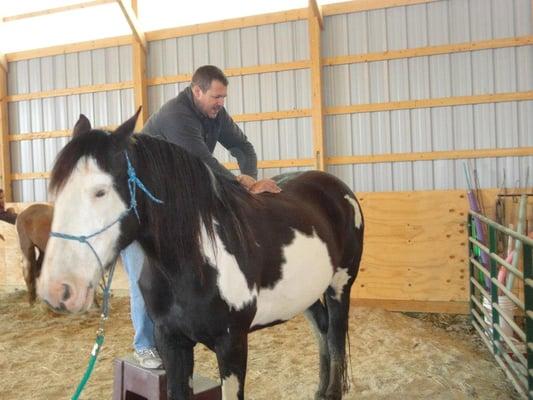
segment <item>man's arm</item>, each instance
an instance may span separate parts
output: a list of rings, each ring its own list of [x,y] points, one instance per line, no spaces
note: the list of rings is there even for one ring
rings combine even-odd
[[[236,158],[241,172],[242,174],[247,175],[257,180],[257,157],[254,149],[252,145],[248,140],[246,136],[224,109],[222,109],[220,114],[221,122],[221,131],[219,141],[225,148],[229,150],[232,156]]]
[[[171,142],[180,146],[192,154],[198,157],[206,164],[217,174],[223,175],[231,179],[235,179],[235,176],[221,164],[218,161],[210,152],[202,136],[201,126],[192,123],[179,123],[174,126],[165,126],[165,128],[160,131],[160,136],[165,140]],[[181,122],[185,121],[187,119],[182,117]]]

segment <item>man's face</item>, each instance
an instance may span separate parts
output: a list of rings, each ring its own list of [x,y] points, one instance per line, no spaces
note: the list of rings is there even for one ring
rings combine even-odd
[[[199,86],[193,86],[193,92],[194,100],[196,105],[203,114],[210,118],[214,119],[222,108],[224,106],[224,102],[227,95],[227,87],[223,85],[223,83],[217,80],[213,80],[209,89],[204,93]]]

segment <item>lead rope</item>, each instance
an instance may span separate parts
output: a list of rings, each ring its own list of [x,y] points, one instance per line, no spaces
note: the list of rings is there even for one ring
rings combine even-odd
[[[136,187],[140,189],[153,201],[159,204],[163,204],[163,201],[155,197],[145,186],[137,176],[126,151],[124,153],[127,162],[128,186],[130,197],[130,206],[127,210],[123,211],[117,219],[103,228],[89,235],[74,235],[57,232],[50,232],[50,236],[66,240],[71,240],[80,242],[88,245],[90,249],[95,256],[102,271],[102,277],[104,284],[102,311],[96,338],[86,370],[71,400],[78,400],[84,388],[92,373],[98,355],[104,341],[104,323],[108,319],[110,290],[113,275],[117,260],[111,265],[107,280],[107,282],[104,277],[105,270],[100,258],[94,248],[88,240],[89,239],[107,230],[127,216],[130,211],[134,210],[139,223],[140,219],[137,208],[136,195]]]
[[[84,374],[71,400],[78,400],[80,395],[89,379],[91,375],[99,353],[104,341],[104,326],[105,322],[108,318],[109,308],[110,288],[114,271],[116,265],[116,261],[112,265],[110,269],[107,281],[105,285],[103,294],[104,296],[102,307],[102,312],[96,338],[95,343],[92,349],[88,365]]]

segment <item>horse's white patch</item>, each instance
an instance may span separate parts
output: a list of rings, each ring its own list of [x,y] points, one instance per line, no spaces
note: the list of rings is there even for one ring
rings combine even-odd
[[[353,207],[354,208],[355,216],[355,226],[359,229],[360,229],[362,222],[362,216],[360,208],[357,202],[353,198],[348,195],[345,195],[345,199],[347,199]]]
[[[99,168],[94,158],[85,157],[80,159],[64,186],[58,193],[54,203],[54,215],[52,225],[52,231],[78,236],[83,235],[90,235],[101,230],[119,217],[127,208],[125,204],[114,187],[112,176]],[[75,294],[71,301],[73,309],[84,300],[88,286],[96,287],[102,271],[96,257],[87,244],[55,237],[51,237],[48,241],[41,278],[40,291],[46,292],[52,283],[60,284],[65,283],[72,286]],[[115,257],[113,244],[117,241],[120,234],[120,227],[118,223],[88,240],[104,266]],[[50,295],[47,300],[56,304],[57,300],[51,297],[51,293],[44,293]]]
[[[334,289],[335,293],[335,297],[333,298],[340,302],[342,293],[343,293],[344,287],[347,283],[350,277],[348,273],[348,268],[339,268],[335,273],[331,282],[330,286]]]
[[[204,250],[204,254],[208,259],[210,263],[218,272],[217,283],[221,297],[230,307],[236,310],[240,310],[253,301],[257,295],[257,291],[255,287],[251,290],[248,286],[246,279],[239,266],[235,257],[226,250],[219,236],[215,234],[215,243],[211,243],[204,228],[202,234],[202,240]]]
[[[238,399],[239,383],[237,376],[231,374],[230,376],[222,380],[222,400],[234,400]]]
[[[315,234],[308,236],[298,231],[294,231],[295,235],[293,242],[283,248],[283,254],[286,261],[282,266],[282,278],[271,288],[260,288],[257,300],[257,311],[251,326],[267,324],[277,320],[287,320],[304,311],[320,297],[330,284],[333,273],[333,269],[326,244]]]

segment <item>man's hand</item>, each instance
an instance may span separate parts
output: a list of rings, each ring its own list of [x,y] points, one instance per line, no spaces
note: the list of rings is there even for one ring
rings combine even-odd
[[[269,179],[265,179],[257,181],[251,177],[247,175],[241,175],[237,177],[238,182],[245,187],[252,193],[257,194],[266,192],[273,193],[278,193],[282,191],[273,180]]]
[[[271,193],[277,193],[281,192],[281,190],[278,186],[273,180],[269,179],[264,179],[256,182],[249,190],[252,193],[257,194],[266,192]]]
[[[252,187],[256,182],[256,180],[250,176],[248,175],[243,175],[245,174],[237,176],[237,181],[243,186],[247,189],[250,190]]]

